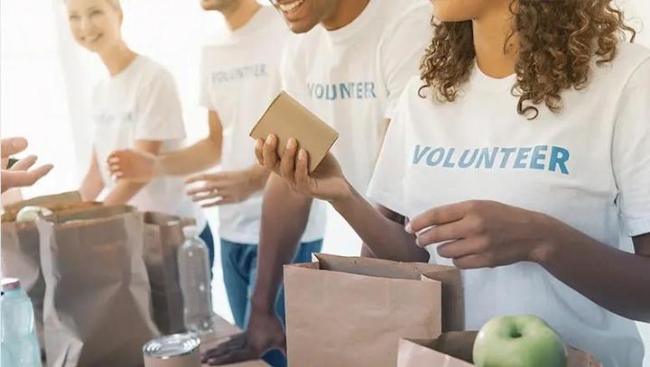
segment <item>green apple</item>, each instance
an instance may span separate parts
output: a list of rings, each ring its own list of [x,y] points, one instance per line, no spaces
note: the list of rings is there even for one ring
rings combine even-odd
[[[567,354],[565,345],[556,332],[544,321],[536,316],[525,315],[521,316],[504,316],[496,317],[487,322],[479,331],[473,349],[473,361],[476,367],[566,367]]]

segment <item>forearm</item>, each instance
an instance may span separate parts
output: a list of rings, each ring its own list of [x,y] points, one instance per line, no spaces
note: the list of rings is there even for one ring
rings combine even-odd
[[[262,209],[262,218],[260,240],[258,251],[258,260],[257,279],[252,301],[253,307],[262,312],[273,312],[273,308],[283,275],[283,265],[290,263],[294,257],[301,238],[307,225],[312,199],[293,192],[278,176],[270,176],[265,192]]]
[[[572,228],[562,223],[556,225],[556,235],[541,250],[535,259],[558,279],[599,305],[621,316],[640,321],[650,322],[650,258],[621,251],[603,244]]]
[[[367,201],[354,189],[350,187],[351,193],[343,199],[332,202],[333,207],[337,210],[352,227],[375,255],[380,258],[396,261],[413,262],[427,262],[429,258],[428,252],[416,245],[414,236],[406,232],[403,225],[387,218],[383,215]]]
[[[203,171],[208,169],[219,163],[221,159],[221,146],[209,137],[207,137],[186,148],[168,154],[162,155],[158,157],[159,170],[158,175],[184,176]]]
[[[249,172],[250,184],[254,191],[255,192],[263,191],[265,188],[270,176],[271,172],[261,165],[255,164],[248,169]]]
[[[111,191],[105,199],[104,202],[105,205],[120,205],[127,204],[146,184],[122,181],[117,184]]]
[[[84,201],[95,201],[103,189],[104,185],[99,173],[95,174],[90,171],[85,177],[83,181],[79,190],[81,196]]]

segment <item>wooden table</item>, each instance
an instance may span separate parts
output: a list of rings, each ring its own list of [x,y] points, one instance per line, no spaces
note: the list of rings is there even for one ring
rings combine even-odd
[[[214,331],[212,334],[202,337],[201,350],[202,353],[209,349],[211,349],[228,340],[229,337],[242,331],[237,327],[229,323],[225,320],[217,315],[215,316]],[[232,367],[269,367],[268,364],[261,360],[256,360],[254,361],[250,361],[226,365]],[[208,366],[206,363],[202,366]]]

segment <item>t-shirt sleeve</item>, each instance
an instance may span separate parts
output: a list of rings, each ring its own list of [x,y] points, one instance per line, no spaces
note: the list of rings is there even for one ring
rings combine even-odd
[[[139,95],[137,119],[135,134],[136,140],[151,140],[156,141],[180,139],[185,138],[185,131],[182,114],[182,109],[176,85],[172,76],[167,72],[159,72],[152,78]]]
[[[613,168],[618,190],[618,196],[617,200],[623,225],[629,236],[635,236],[650,233],[650,69],[650,58],[648,58],[635,70],[623,91],[619,106],[613,138],[612,150]]]
[[[405,147],[409,120],[408,103],[409,93],[407,88],[399,99],[393,116],[386,132],[383,145],[378,158],[372,178],[369,185],[367,195],[370,200],[402,215],[407,216],[406,212],[404,179],[406,174],[408,156]]]
[[[433,36],[433,31],[430,21],[433,11],[430,2],[417,0],[403,16],[396,20],[392,27],[388,27],[379,49],[382,68],[385,72],[385,82],[388,94],[388,102],[384,114],[385,118],[391,119],[400,96],[405,86],[412,77],[418,75],[420,63],[425,51]]]

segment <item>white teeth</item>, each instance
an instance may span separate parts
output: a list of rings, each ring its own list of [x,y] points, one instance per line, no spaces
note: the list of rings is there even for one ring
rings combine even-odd
[[[302,4],[305,0],[298,0],[293,2],[285,4],[279,4],[280,9],[285,12],[290,12],[294,10]]]

